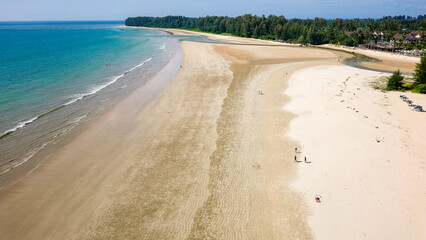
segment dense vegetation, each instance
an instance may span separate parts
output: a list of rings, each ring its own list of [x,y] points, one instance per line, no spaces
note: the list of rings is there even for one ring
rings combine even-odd
[[[401,74],[399,70],[393,72],[393,75],[388,78],[387,83],[386,89],[389,91],[393,90],[410,91],[418,93],[426,93],[426,56],[422,56],[420,63],[417,64],[415,69],[414,78],[408,78],[405,84],[404,83],[404,78]]]
[[[416,66],[415,73],[415,80],[416,84],[426,84],[426,56],[423,56],[421,59],[420,64],[419,62]]]
[[[421,58],[421,62],[417,64],[414,75],[415,79],[415,81],[414,85],[415,85],[417,90],[421,93],[426,93],[426,56],[424,56]]]
[[[393,74],[389,79],[387,85],[387,90],[389,91],[394,90],[398,90],[402,89],[403,85],[403,79],[404,79],[399,70],[398,68],[398,70],[393,72]]]
[[[165,28],[179,28],[221,34],[227,34],[244,37],[277,40],[291,42],[317,44],[329,43],[342,44],[351,46],[361,44],[370,41],[377,41],[379,37],[374,32],[385,32],[385,40],[389,40],[396,32],[405,34],[411,31],[420,31],[422,32],[426,30],[426,15],[415,17],[398,16],[392,17],[384,17],[380,19],[339,19],[327,20],[322,18],[308,19],[287,19],[283,16],[254,16],[246,13],[246,15],[235,17],[224,17],[210,16],[195,18],[191,18],[180,16],[152,17],[136,17],[126,19],[125,24],[128,26],[139,26]],[[420,46],[416,48],[422,48],[425,46]]]

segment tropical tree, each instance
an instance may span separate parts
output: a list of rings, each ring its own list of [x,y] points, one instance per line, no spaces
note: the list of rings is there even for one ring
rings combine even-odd
[[[426,93],[426,84],[420,84],[416,86],[416,89],[421,93]]]
[[[421,58],[421,62],[416,65],[415,74],[414,72],[415,80],[415,84],[417,85],[422,84],[426,84],[426,56],[424,56]]]
[[[221,34],[225,33],[238,36],[265,39],[277,39],[289,42],[301,42],[314,44],[335,43],[352,46],[379,39],[375,38],[373,32],[386,32],[386,38],[392,37],[394,30],[402,34],[401,29],[406,29],[406,33],[412,31],[419,31],[423,34],[426,23],[426,15],[421,15],[416,18],[402,15],[393,17],[387,16],[380,19],[325,19],[321,18],[309,19],[287,19],[283,16],[276,16],[270,15],[269,17],[246,14],[244,15],[235,17],[217,16],[211,16],[192,18],[181,16],[149,17],[138,17],[126,19],[125,24],[128,26],[137,26],[167,28],[177,28],[188,29]],[[424,49],[426,45],[425,36],[422,36],[422,41],[415,45],[406,46],[412,48]]]
[[[402,88],[402,86],[403,76],[401,74],[399,68],[398,70],[393,72],[393,74],[388,80],[387,86],[387,90],[398,90]]]

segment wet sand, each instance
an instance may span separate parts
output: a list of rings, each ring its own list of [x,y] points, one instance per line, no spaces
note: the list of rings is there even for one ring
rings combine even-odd
[[[147,108],[147,112],[162,112],[157,115],[149,114],[143,122],[153,121],[161,127],[152,137],[153,143],[143,148],[146,154],[140,156],[135,174],[86,234],[85,238],[117,238],[121,236],[139,236],[143,239],[248,239],[276,239],[299,236],[306,240],[312,237],[306,222],[307,213],[300,195],[289,188],[289,183],[296,175],[296,167],[286,160],[290,157],[285,148],[290,142],[283,139],[280,131],[286,128],[291,115],[280,110],[280,105],[286,101],[282,93],[286,85],[285,72],[299,67],[309,61],[317,61],[323,59],[335,59],[335,54],[319,51],[313,51],[295,61],[296,49],[283,49],[277,54],[276,50],[265,47],[227,46],[185,42],[183,46],[185,57],[181,70],[159,97]],[[165,124],[158,121],[167,110]],[[279,125],[275,122],[276,117],[282,119]],[[260,89],[265,95],[258,95]]]
[[[294,77],[293,73],[311,71],[309,67],[316,66],[327,69],[331,66],[341,66],[339,52],[308,48],[290,47],[230,45],[187,42],[182,42],[183,56],[182,64],[173,62],[144,87],[137,90],[109,112],[97,118],[71,140],[50,153],[39,168],[10,188],[0,193],[0,235],[7,239],[240,239],[314,239],[322,230],[311,219],[322,215],[313,208],[308,190],[294,185],[300,173],[302,182],[304,173],[294,161],[294,147],[309,148],[307,140],[291,134],[295,130],[292,124],[296,116],[311,110],[309,106],[298,105],[297,109],[284,109],[298,94],[284,93]],[[315,179],[306,178],[305,188]],[[313,121],[312,128],[323,127]],[[343,76],[336,70],[338,81]],[[360,69],[348,68],[357,73]],[[320,89],[327,88],[327,81]],[[240,39],[242,43],[251,39]]]
[[[401,72],[410,73],[414,73],[415,68],[417,63],[420,63],[420,57],[411,56],[407,56],[399,54],[379,51],[367,49],[362,49],[343,46],[340,46],[328,44],[326,44],[319,46],[322,47],[346,51],[350,53],[355,53],[360,54],[379,60],[378,62],[362,62],[361,65],[368,68],[375,69],[380,69],[388,71],[395,71],[399,69]]]

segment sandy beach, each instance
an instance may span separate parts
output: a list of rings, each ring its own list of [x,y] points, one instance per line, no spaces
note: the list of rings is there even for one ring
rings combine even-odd
[[[417,63],[420,63],[420,57],[412,56],[408,56],[399,54],[367,49],[353,48],[355,47],[340,46],[328,44],[325,44],[318,47],[320,47],[346,51],[352,53],[360,54],[365,56],[379,60],[380,61],[374,62],[363,62],[361,65],[368,68],[376,69],[380,69],[388,71],[395,71],[398,69],[402,72],[409,73],[413,73]]]
[[[280,45],[265,41],[204,34],[212,39],[253,45],[233,45],[182,41],[182,55],[177,54],[169,64],[144,86],[136,90],[111,110],[93,120],[42,158],[42,165],[10,188],[0,192],[0,235],[2,239],[422,239],[426,237],[424,199],[426,195],[426,151],[423,145],[426,141],[425,113],[413,112],[399,97],[397,92],[382,92],[371,87],[371,82],[387,74],[344,66],[339,59],[351,56],[342,52],[321,49]],[[419,104],[426,106],[426,96],[407,93],[405,94]],[[392,68],[394,63],[383,62],[379,67]],[[188,31],[168,30],[177,34],[188,34]],[[411,69],[413,62],[400,59]],[[321,196],[321,204],[315,201],[315,195]],[[305,155],[309,163],[303,162]],[[295,153],[299,162],[294,161]]]
[[[290,80],[289,87],[284,93],[292,97],[292,102],[283,108],[299,115],[292,121],[288,135],[300,143],[298,156],[302,161],[299,165],[299,177],[293,186],[303,193],[312,212],[308,222],[314,231],[315,239],[422,239],[426,237],[425,224],[426,210],[422,200],[426,194],[425,156],[426,150],[422,145],[426,140],[426,127],[421,125],[426,119],[425,113],[415,112],[402,101],[397,92],[382,92],[372,89],[370,85],[371,80],[385,74],[361,70],[345,66],[335,66],[321,67],[315,66],[294,73]],[[426,96],[417,94],[404,93],[416,102],[426,104]],[[314,199],[317,195],[321,196],[321,203],[317,203]],[[309,163],[304,163],[305,155]]]

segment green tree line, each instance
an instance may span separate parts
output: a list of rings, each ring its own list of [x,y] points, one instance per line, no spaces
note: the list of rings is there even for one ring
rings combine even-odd
[[[368,41],[377,41],[377,36],[373,32],[386,32],[386,37],[389,38],[396,32],[422,31],[426,30],[426,14],[415,17],[406,16],[384,17],[380,19],[335,19],[329,20],[321,18],[309,19],[287,19],[283,16],[277,16],[271,15],[267,17],[248,14],[236,17],[216,16],[211,16],[192,18],[181,16],[151,17],[131,17],[126,19],[125,24],[128,26],[138,26],[164,28],[176,28],[200,31],[221,34],[228,34],[236,36],[264,39],[277,40],[300,43],[321,44],[327,43],[342,44],[351,46],[364,43]]]
[[[424,93],[426,93],[426,56],[422,56],[421,59],[420,63],[416,63],[416,68],[414,74],[414,82],[412,83],[404,84],[403,79],[404,81],[404,78],[401,74],[399,70],[395,71],[394,71],[392,76],[388,78],[387,86],[387,90],[399,90],[403,91],[408,90],[415,92]]]

